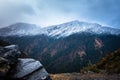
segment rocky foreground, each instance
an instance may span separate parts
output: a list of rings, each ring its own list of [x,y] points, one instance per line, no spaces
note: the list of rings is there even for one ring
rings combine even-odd
[[[17,45],[8,45],[10,46],[6,46],[4,47],[0,46],[0,80],[50,80],[49,74],[47,72],[44,68],[42,64],[40,62],[30,58],[24,58],[20,57],[24,55],[19,51],[19,50]]]
[[[51,74],[51,76],[52,80],[120,80],[120,75],[119,74],[115,74],[109,75],[111,74],[107,75],[109,74],[102,74],[98,73],[100,74],[94,73],[88,73],[84,74],[78,73],[65,73],[63,74]]]

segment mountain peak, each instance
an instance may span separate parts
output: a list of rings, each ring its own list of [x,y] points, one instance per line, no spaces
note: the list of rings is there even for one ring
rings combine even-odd
[[[66,23],[80,23],[80,21],[78,20],[75,20],[71,21]]]
[[[118,29],[111,28],[109,27],[105,27],[96,23],[92,23],[84,22],[76,20],[68,22],[62,24],[51,26],[43,28],[37,26],[33,24],[21,23],[17,23],[5,28],[1,29],[0,30],[0,35],[6,35],[4,36],[8,35],[6,36],[15,35],[21,36],[30,35],[37,35],[44,34],[49,36],[52,37],[60,38],[61,37],[66,37],[73,34],[85,32],[85,33],[98,34],[109,34],[116,35],[120,34],[120,30]]]
[[[60,38],[60,37],[64,37],[77,33],[82,33],[82,32],[94,34],[109,34],[116,35],[120,34],[120,30],[118,29],[111,28],[109,27],[105,27],[99,24],[95,23],[81,22],[77,20],[73,21],[72,21],[58,25],[51,26],[47,29],[49,33],[47,34],[50,36]]]
[[[83,28],[83,27],[87,28],[92,27],[102,27],[102,25],[95,23],[91,23],[77,20],[73,20],[75,21],[72,21],[64,23],[57,25],[54,26],[61,26],[65,25],[71,27],[79,27]],[[51,27],[51,26],[50,25],[50,27]]]
[[[34,24],[25,23],[19,22],[21,23],[16,23],[9,26],[7,27],[11,27],[10,28],[12,27],[17,28],[34,28],[39,27]]]
[[[77,20],[73,20],[75,21],[66,22],[58,25],[74,25],[86,23],[88,22],[84,22]]]
[[[4,28],[1,28],[0,31],[0,36],[11,36],[16,35],[20,36],[29,35],[34,35],[38,34],[38,33],[41,28],[41,27],[36,26],[35,24],[21,23],[17,23],[13,24]]]

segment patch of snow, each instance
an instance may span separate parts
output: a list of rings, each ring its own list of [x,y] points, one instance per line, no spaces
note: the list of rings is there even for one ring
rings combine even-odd
[[[51,37],[59,38],[62,37],[66,37],[76,33],[80,33],[84,32],[96,34],[108,34],[119,35],[120,33],[120,29],[116,29],[108,27],[107,27],[94,23],[81,22],[76,20],[77,21],[73,21],[65,23],[58,25],[51,26],[43,28],[41,27],[37,27],[36,25],[24,24],[20,23],[20,24],[11,25],[11,29],[10,27],[6,28],[0,30],[0,35],[10,36],[13,35],[23,36],[30,35],[30,36],[33,35],[40,35],[42,34],[47,35]]]

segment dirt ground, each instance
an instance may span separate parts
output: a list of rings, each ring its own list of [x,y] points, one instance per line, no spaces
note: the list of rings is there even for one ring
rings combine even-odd
[[[120,74],[113,74],[109,75],[111,74],[107,75],[109,74],[103,74],[97,73],[99,74],[95,73],[91,73],[87,74],[89,73],[84,74],[78,73],[65,73],[61,74],[51,74],[51,76],[52,80],[120,80]]]

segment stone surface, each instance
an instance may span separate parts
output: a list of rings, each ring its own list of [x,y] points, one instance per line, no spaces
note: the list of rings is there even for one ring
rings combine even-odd
[[[16,62],[19,57],[21,54],[21,52],[19,50],[17,45],[11,45],[9,46],[4,47],[4,48],[9,50],[5,53],[3,57],[7,59],[12,63]]]
[[[49,75],[44,68],[42,68],[35,71],[35,72],[24,78],[24,79],[31,80],[51,80],[46,78],[50,77],[49,76]]]
[[[18,61],[18,66],[17,64],[15,75],[12,77],[17,78],[22,78],[26,80],[45,80],[49,75],[45,69],[44,69],[42,64],[40,62],[33,59],[27,58],[29,59],[23,59],[19,58]]]
[[[10,46],[0,47],[0,57],[2,57],[8,60],[9,64],[13,64],[16,63],[18,58],[20,57],[21,53],[19,50],[17,45],[8,45]]]
[[[16,45],[10,45],[8,46],[3,47],[5,48],[14,50],[12,49],[17,50],[18,50],[18,46]]]
[[[17,78],[21,78],[27,75],[40,68],[41,66],[42,68],[42,64],[38,61],[33,60],[35,59],[19,59],[18,62],[18,64],[16,68],[17,68],[17,70],[14,76]]]
[[[30,58],[20,58],[21,54],[22,54],[19,50],[18,46],[16,45],[9,45],[11,46],[0,47],[0,80],[6,80],[7,77],[7,80],[12,79],[10,78],[14,79],[27,80],[52,80],[49,77],[49,75],[46,70],[45,70],[43,66],[40,62]]]
[[[13,46],[9,45],[11,46],[6,46],[4,47],[0,46],[0,77],[4,77],[7,76],[7,75],[11,69],[11,66],[15,64],[16,64],[17,60],[18,56],[19,58],[20,53],[18,49],[19,48],[14,48],[17,46],[15,45]]]

